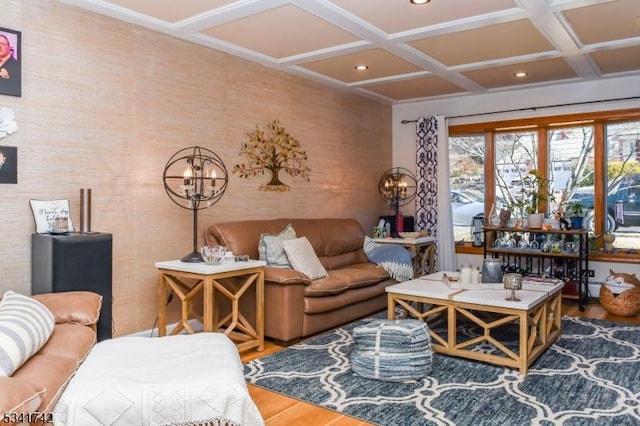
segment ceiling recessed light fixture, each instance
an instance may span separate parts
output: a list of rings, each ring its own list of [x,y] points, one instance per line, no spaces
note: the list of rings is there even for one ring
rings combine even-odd
[[[355,69],[360,71],[367,70],[368,68],[368,66],[366,65],[359,65],[355,66]]]
[[[529,74],[526,72],[517,72],[513,75],[515,75],[515,77],[519,78],[523,78],[527,76]]]
[[[432,0],[410,0],[410,3],[416,5],[420,5],[429,3]]]

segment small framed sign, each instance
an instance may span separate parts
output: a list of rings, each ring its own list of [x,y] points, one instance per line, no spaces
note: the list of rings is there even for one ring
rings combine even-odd
[[[22,57],[21,44],[21,32],[5,28],[0,27],[0,94],[21,97],[21,61]]]

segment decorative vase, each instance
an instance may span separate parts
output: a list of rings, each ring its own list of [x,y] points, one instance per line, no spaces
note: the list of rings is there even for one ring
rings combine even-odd
[[[605,235],[604,233],[603,239],[605,243],[605,250],[608,251],[613,251],[613,244],[616,238],[615,234],[610,233],[606,233]]]
[[[522,290],[522,285],[523,275],[516,273],[508,273],[504,275],[503,282],[504,288],[512,291],[509,297],[505,298],[505,300],[512,301],[519,301],[522,299],[517,298],[515,292],[517,290]]]
[[[544,213],[531,213],[527,215],[528,228],[533,229],[540,229],[544,220]]]
[[[483,283],[499,283],[503,281],[502,268],[502,263],[501,259],[497,258],[484,258],[483,265],[481,275],[481,279]]]

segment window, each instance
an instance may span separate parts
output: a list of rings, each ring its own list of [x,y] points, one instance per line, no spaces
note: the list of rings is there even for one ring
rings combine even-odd
[[[594,126],[580,126],[578,127],[569,127],[553,128],[548,131],[549,148],[550,176],[554,190],[554,201],[551,205],[552,210],[558,211],[561,207],[566,211],[567,206],[578,203],[582,204],[584,210],[593,217],[591,213],[594,207],[593,201],[595,192],[593,184],[594,172]],[[593,221],[590,221],[587,227],[593,227]],[[586,200],[584,196],[591,197],[590,201]]]
[[[497,209],[510,206],[515,217],[524,217],[525,191],[532,187],[528,174],[529,170],[536,168],[537,160],[537,149],[538,141],[536,132],[526,132],[516,132],[496,133],[494,140],[495,172],[495,204]]]
[[[456,241],[464,240],[471,241],[473,237],[472,231],[473,218],[478,215],[484,215],[485,211],[484,182],[485,139],[483,135],[473,135],[469,136],[459,136],[451,139],[450,158],[450,179],[454,234]]]
[[[640,153],[638,149],[640,145],[640,121],[632,121],[606,125],[606,195],[605,206],[607,227],[615,236],[614,246],[619,249],[640,248]]]
[[[516,210],[522,206],[522,196],[530,184],[528,172],[534,168],[551,182],[550,191],[552,196],[541,210],[549,215],[574,203],[581,203],[585,213],[585,226],[602,253],[603,241],[600,236],[611,231],[616,238],[614,251],[601,254],[608,256],[630,256],[630,262],[640,261],[640,110],[630,110],[589,113],[454,126],[449,127],[452,204],[456,240],[471,240],[472,215],[461,215],[466,211],[489,213],[492,207],[510,206],[516,216],[523,213]],[[455,203],[454,193],[479,195],[479,199],[464,203]]]

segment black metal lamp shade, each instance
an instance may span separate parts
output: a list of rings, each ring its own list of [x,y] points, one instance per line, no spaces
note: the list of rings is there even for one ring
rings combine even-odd
[[[415,199],[417,188],[417,181],[413,173],[405,168],[395,167],[386,171],[379,180],[378,189],[380,195],[391,207],[394,211],[397,218],[400,205],[405,205]]]
[[[181,207],[193,211],[193,251],[181,259],[184,262],[202,262],[203,260],[198,250],[197,239],[197,210],[208,208],[220,200],[226,190],[228,182],[228,175],[225,165],[218,155],[208,149],[195,146],[193,147],[185,148],[175,153],[166,163],[163,174],[164,187],[171,200]]]

